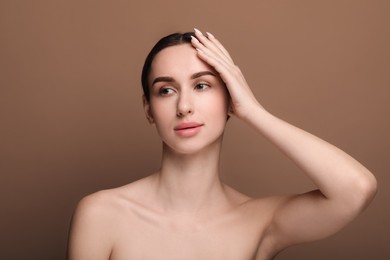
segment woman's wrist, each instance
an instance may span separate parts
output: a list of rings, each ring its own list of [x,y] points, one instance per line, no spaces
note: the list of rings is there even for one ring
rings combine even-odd
[[[266,109],[256,100],[252,102],[249,102],[241,111],[236,114],[236,116],[240,118],[240,119],[249,123],[251,122],[257,117],[261,114],[266,113],[268,113]]]

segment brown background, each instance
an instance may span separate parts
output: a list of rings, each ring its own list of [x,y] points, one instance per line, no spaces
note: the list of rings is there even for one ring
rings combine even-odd
[[[276,115],[325,139],[345,150],[373,171],[379,182],[379,193],[368,209],[355,221],[341,232],[328,239],[291,248],[279,255],[276,259],[390,259],[388,245],[390,210],[389,172],[390,125],[389,120],[390,76],[390,1],[309,1],[158,1],[152,2],[116,1],[42,1],[0,0],[0,7],[0,194],[0,259],[64,259],[68,226],[74,207],[80,198],[95,191],[122,185],[147,175],[159,167],[160,142],[153,128],[149,126],[143,114],[141,98],[140,73],[144,58],[157,39],[171,32],[192,30],[194,26],[214,33],[229,49],[262,104]],[[222,161],[223,178],[231,185],[252,196],[307,191],[313,185],[285,158],[251,129],[234,118],[227,128]]]

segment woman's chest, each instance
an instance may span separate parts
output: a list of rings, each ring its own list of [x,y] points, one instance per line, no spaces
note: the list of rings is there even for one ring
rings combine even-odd
[[[254,259],[260,242],[261,242],[266,225],[260,220],[256,221],[254,219],[243,216],[225,216],[220,219],[210,219],[199,222],[193,221],[179,221],[175,220],[150,222],[151,221],[138,221],[120,231],[114,245],[110,260],[139,259],[202,259],[222,259],[226,260],[233,259]]]

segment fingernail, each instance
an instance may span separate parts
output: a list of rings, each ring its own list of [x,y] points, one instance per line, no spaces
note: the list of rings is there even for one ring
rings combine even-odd
[[[200,30],[199,30],[196,28],[194,28],[195,33],[197,33],[201,35],[203,35]]]
[[[195,37],[191,35],[192,40],[193,40],[198,43],[199,43],[199,40]]]
[[[209,39],[210,38],[215,38],[214,35],[208,32],[206,32],[206,33]]]

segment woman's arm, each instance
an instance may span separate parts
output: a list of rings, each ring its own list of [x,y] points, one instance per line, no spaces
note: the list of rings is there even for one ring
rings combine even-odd
[[[372,199],[376,191],[376,180],[372,173],[350,156],[336,147],[318,138],[313,135],[287,123],[269,113],[257,101],[238,67],[233,62],[228,53],[215,37],[210,34],[206,37],[196,30],[196,35],[199,42],[195,39],[191,42],[198,51],[199,57],[212,66],[218,71],[226,84],[231,96],[232,113],[255,128],[258,132],[275,145],[303,171],[314,183],[318,188],[318,190],[303,194],[289,197],[282,200],[275,211],[268,234],[272,239],[275,249],[280,249],[293,244],[322,238],[334,233],[339,230],[359,214]]]
[[[292,244],[319,239],[330,235],[336,232],[355,218],[368,204],[372,199],[376,191],[376,181],[372,173],[350,156],[336,147],[314,136],[275,117],[262,109],[253,109],[254,116],[248,117],[247,122],[274,144],[296,164],[313,182],[317,186],[318,190],[288,198],[276,209],[270,232],[278,241],[278,247],[284,247]]]

